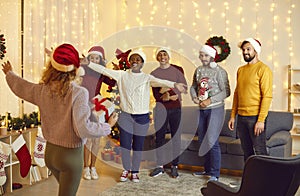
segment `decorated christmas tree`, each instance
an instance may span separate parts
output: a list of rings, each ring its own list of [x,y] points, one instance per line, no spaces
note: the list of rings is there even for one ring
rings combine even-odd
[[[125,52],[119,49],[116,49],[115,53],[118,60],[118,63],[116,63],[112,62],[114,71],[115,70],[120,70],[127,71],[130,67],[130,65],[128,61],[128,56],[131,51],[132,50],[128,50]],[[121,111],[119,107],[120,103],[120,100],[119,91],[117,87],[118,86],[114,87],[109,86],[107,92],[109,92],[111,96],[110,99],[115,105],[116,107],[115,111],[118,113],[122,112]],[[117,123],[112,129],[111,136],[111,137],[119,142],[120,136],[120,135]]]

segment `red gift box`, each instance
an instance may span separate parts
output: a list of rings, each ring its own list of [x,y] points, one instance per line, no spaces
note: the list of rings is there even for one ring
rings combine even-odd
[[[114,161],[119,164],[123,164],[122,163],[121,155],[116,155],[118,154],[114,155]]]
[[[115,108],[115,105],[111,102],[105,98],[104,98],[100,95],[98,95],[93,98],[93,105],[94,103],[93,111],[92,111],[94,115],[98,120],[99,122],[103,122],[107,121],[109,117],[113,112]]]
[[[117,154],[113,151],[111,150],[103,150],[101,153],[102,160],[106,161],[110,161],[114,160],[114,156]]]
[[[113,158],[112,151],[105,151],[105,150],[101,152],[101,154],[102,160],[106,161],[110,161],[114,159]]]

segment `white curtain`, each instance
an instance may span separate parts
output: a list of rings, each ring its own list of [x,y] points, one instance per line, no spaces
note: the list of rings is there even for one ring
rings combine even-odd
[[[24,4],[24,74],[24,78],[36,82],[40,80],[43,70],[44,65],[49,58],[45,55],[44,50],[46,48],[54,48],[63,43],[70,43],[75,46],[80,53],[85,53],[91,46],[99,41],[101,36],[99,27],[101,22],[99,7],[101,7],[101,2],[94,0],[26,0]],[[36,110],[36,107],[28,103],[25,103],[24,108],[24,112],[27,113]]]

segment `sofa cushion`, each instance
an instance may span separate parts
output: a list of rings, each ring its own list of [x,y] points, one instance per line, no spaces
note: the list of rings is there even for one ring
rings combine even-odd
[[[189,149],[187,150],[194,151],[198,152],[200,147],[200,144],[197,137],[195,137],[195,139],[189,144],[188,148]]]
[[[236,140],[235,138],[231,137],[224,136],[220,136],[219,138],[219,142],[221,150],[222,155],[223,154],[227,153],[227,147],[228,143],[230,143],[235,140]]]
[[[243,151],[241,146],[240,139],[236,139],[231,142],[227,144],[227,154],[238,155],[244,155]]]
[[[275,133],[279,131],[289,131],[292,129],[293,123],[293,114],[290,112],[273,111],[269,111],[268,116],[266,120],[266,136],[267,140],[269,140],[271,136]]]
[[[198,126],[199,118],[199,107],[197,106],[184,106],[186,107],[182,107],[182,112],[181,119],[179,127],[179,129],[181,132],[182,133],[187,133],[191,134],[196,135]]]
[[[280,131],[272,135],[270,139],[268,140],[267,141],[267,147],[271,148],[272,147],[283,145],[287,144],[290,139],[291,135],[290,132],[286,131]]]
[[[235,128],[232,132],[228,127],[228,122],[230,119],[231,111],[230,109],[226,109],[225,112],[225,117],[224,122],[221,133],[220,132],[220,136],[226,136],[234,138],[237,138],[237,133]],[[237,121],[236,119],[235,123],[235,125]],[[236,128],[236,124],[234,127]]]

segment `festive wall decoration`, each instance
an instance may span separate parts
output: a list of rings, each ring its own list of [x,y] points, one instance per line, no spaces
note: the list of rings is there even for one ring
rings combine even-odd
[[[19,130],[27,128],[36,127],[41,124],[39,117],[39,113],[37,112],[33,112],[29,114],[25,114],[24,113],[23,118],[17,117],[9,117],[11,118],[10,123],[6,123],[9,130]],[[4,115],[0,115],[0,121],[6,121],[6,116]],[[8,114],[10,114],[9,111]]]
[[[214,36],[210,38],[206,41],[206,44],[214,47],[217,51],[216,57],[215,58],[215,62],[220,62],[226,59],[229,55],[231,51],[229,44],[223,37],[223,36]]]
[[[0,34],[0,59],[2,60],[5,56],[6,50],[5,41],[4,34]]]

